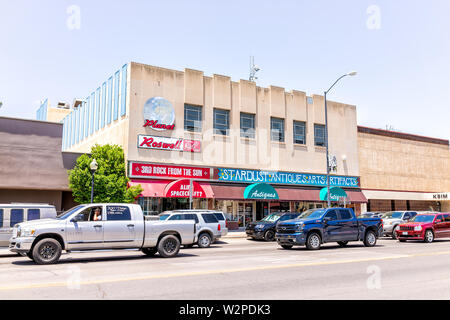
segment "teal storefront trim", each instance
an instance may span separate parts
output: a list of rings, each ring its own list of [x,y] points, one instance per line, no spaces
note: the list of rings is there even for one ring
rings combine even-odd
[[[249,185],[245,188],[244,193],[244,199],[254,199],[271,200],[275,200],[279,199],[278,193],[277,192],[270,184],[262,183],[257,183]]]
[[[330,187],[330,200],[335,201],[339,201],[340,198],[347,198],[347,194],[342,188],[336,187]],[[326,188],[322,188],[320,192],[320,200],[323,201],[327,201],[327,188],[325,187]]]

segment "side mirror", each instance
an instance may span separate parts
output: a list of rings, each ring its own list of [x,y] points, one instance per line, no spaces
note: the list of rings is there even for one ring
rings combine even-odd
[[[437,219],[435,222],[435,223],[439,223],[443,221],[441,219]]]
[[[324,217],[323,219],[323,223],[326,223],[330,221],[332,219],[329,217]]]

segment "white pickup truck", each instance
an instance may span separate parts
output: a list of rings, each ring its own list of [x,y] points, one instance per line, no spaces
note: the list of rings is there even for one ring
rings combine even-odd
[[[144,216],[140,206],[136,204],[110,203],[97,203],[76,206],[53,219],[44,219],[15,224],[9,247],[11,251],[27,256],[38,264],[47,264],[56,263],[59,259],[63,250],[73,251],[119,249],[139,249],[144,253],[151,256],[158,252],[161,257],[173,257],[177,255],[181,245],[189,245],[194,243],[196,231],[195,221],[160,221]]]

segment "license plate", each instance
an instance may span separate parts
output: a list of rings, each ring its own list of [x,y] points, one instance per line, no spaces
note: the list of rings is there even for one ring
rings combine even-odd
[[[408,235],[408,232],[404,232],[401,234],[405,235]]]

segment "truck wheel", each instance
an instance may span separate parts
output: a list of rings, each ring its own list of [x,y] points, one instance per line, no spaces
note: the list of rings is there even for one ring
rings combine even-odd
[[[26,252],[28,253],[26,254],[28,258],[34,261],[33,254],[32,256],[32,251],[28,251],[30,252]]]
[[[207,233],[202,233],[201,235],[200,233],[197,243],[200,248],[206,248],[210,247],[211,243],[211,236]]]
[[[273,230],[269,230],[265,232],[264,237],[265,241],[274,241],[275,239],[275,234]]]
[[[33,259],[35,263],[43,265],[44,264],[52,264],[57,262],[61,256],[62,250],[61,244],[56,240],[52,238],[46,238],[41,240],[33,247],[32,254]]]
[[[339,246],[343,247],[347,246],[348,242],[349,241],[341,241],[337,242],[339,244]]]
[[[312,250],[316,250],[320,249],[321,244],[321,240],[320,235],[315,232],[309,234],[307,239],[306,244],[307,249]]]
[[[364,238],[364,245],[367,247],[372,247],[376,245],[377,240],[375,232],[371,230],[368,230],[365,235]]]
[[[281,245],[283,249],[290,250],[288,249],[292,249],[293,245]]]
[[[391,238],[395,240],[397,239],[397,235],[396,231],[400,229],[400,226],[398,225],[394,227],[392,233],[391,237],[393,237]]]
[[[154,256],[156,254],[157,250],[158,249],[153,247],[149,247],[147,248],[143,248],[141,251],[148,256]]]
[[[172,235],[165,235],[159,242],[157,248],[159,255],[165,258],[169,258],[173,257],[177,255],[180,249],[180,242],[178,238],[176,236]]]
[[[434,240],[434,235],[432,230],[428,230],[425,232],[424,241],[424,242],[428,243],[432,243]]]

